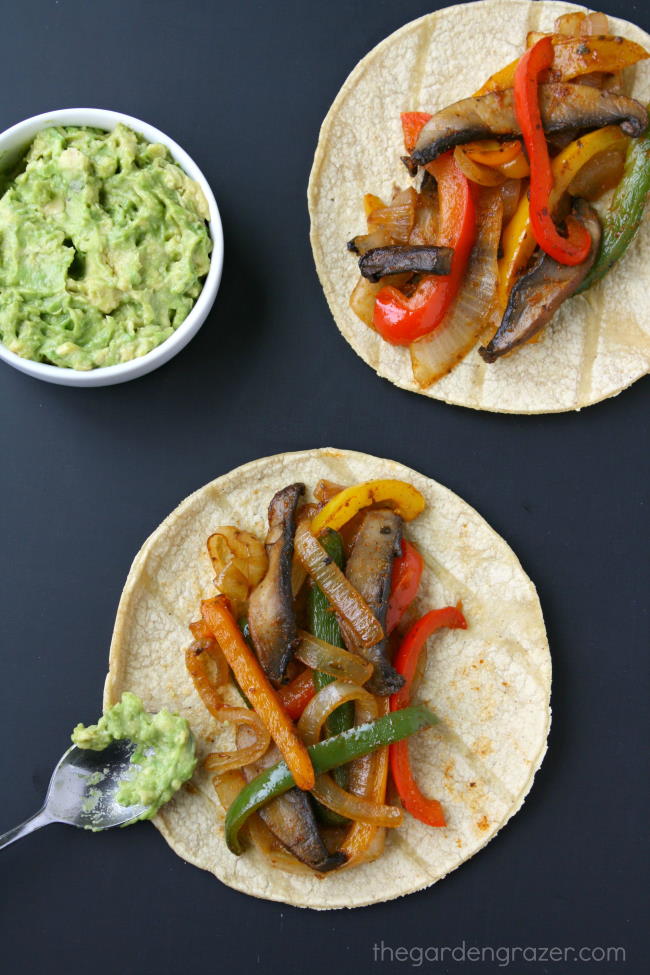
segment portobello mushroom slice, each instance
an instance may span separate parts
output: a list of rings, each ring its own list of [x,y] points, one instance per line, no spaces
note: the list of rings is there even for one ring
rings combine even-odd
[[[337,868],[347,861],[347,855],[341,851],[328,853],[318,827],[310,800],[306,793],[295,787],[283,795],[272,800],[258,810],[259,816],[280,843],[296,858],[318,872],[324,873]],[[242,770],[248,783],[263,771],[279,761],[281,757],[276,747],[272,745],[261,759],[247,766]],[[240,729],[237,735],[237,746],[243,747],[239,737],[245,735],[245,729]]]
[[[505,138],[521,135],[515,112],[513,88],[460,100],[437,113],[424,125],[411,158],[416,165],[423,166],[450,148],[476,140],[498,137]],[[641,103],[624,95],[586,85],[561,83],[539,85],[539,102],[544,131],[549,134],[573,130],[596,128],[617,123],[625,133],[633,137],[639,137],[647,126],[648,118],[646,109]]]
[[[523,275],[512,289],[506,310],[498,330],[487,346],[479,348],[479,353],[486,362],[490,363],[526,342],[541,330],[549,321],[561,303],[576,291],[592,267],[600,245],[601,229],[597,213],[583,200],[575,200],[572,213],[587,229],[593,242],[588,256],[582,264],[575,266],[562,265],[540,250],[531,268]]]
[[[406,272],[416,272],[425,274],[450,275],[453,252],[453,248],[425,245],[396,245],[371,248],[359,259],[359,266],[362,276],[373,282],[378,282],[383,276]]]
[[[268,678],[277,683],[283,679],[287,665],[299,643],[294,612],[291,581],[296,507],[305,490],[304,483],[295,483],[276,493],[270,503],[268,511],[269,528],[265,542],[269,562],[267,572],[260,584],[253,590],[249,604],[248,618],[251,638],[259,661]]]
[[[396,556],[400,554],[403,523],[401,517],[389,508],[370,509],[362,521],[348,559],[345,574],[349,581],[365,600],[384,630],[391,587],[393,563]],[[404,684],[404,679],[391,665],[389,654],[389,644],[386,636],[378,643],[370,648],[359,647],[344,621],[340,621],[343,635],[348,649],[362,656],[373,664],[375,670],[365,686],[371,693],[383,696],[392,694]]]

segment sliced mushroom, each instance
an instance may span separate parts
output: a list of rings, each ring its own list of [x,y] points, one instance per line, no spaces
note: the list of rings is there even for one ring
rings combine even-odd
[[[296,858],[318,872],[323,873],[335,869],[347,861],[346,854],[340,851],[329,854],[322,839],[308,795],[296,787],[281,795],[260,808],[258,812],[263,822],[281,844]],[[272,746],[258,762],[250,764],[242,770],[248,782],[278,761],[281,757],[276,747]],[[239,736],[238,731],[238,747],[240,747]]]
[[[305,490],[304,484],[295,483],[276,493],[270,503],[268,511],[269,530],[267,534],[265,545],[269,561],[268,569],[262,581],[253,591],[250,598],[248,616],[251,638],[260,663],[268,677],[277,683],[282,680],[288,663],[299,642],[297,634],[292,591],[292,561],[294,541],[296,507]]]
[[[516,284],[512,290],[504,316],[496,333],[486,347],[479,348],[479,353],[486,362],[490,363],[526,342],[541,330],[549,321],[561,303],[575,292],[593,265],[600,244],[601,230],[597,214],[584,200],[576,200],[573,207],[573,214],[588,230],[592,239],[592,244],[588,257],[582,264],[575,266],[562,265],[540,250],[532,267]]]
[[[460,100],[432,116],[423,128],[411,157],[414,163],[423,166],[448,149],[471,141],[496,137],[508,138],[522,134],[515,113],[513,88]],[[623,95],[586,85],[562,83],[539,85],[539,102],[544,131],[550,134],[570,130],[581,130],[600,127],[617,123],[625,133],[634,137],[640,136],[647,126],[648,118],[646,108],[636,100]]]
[[[363,276],[373,283],[388,275],[405,272],[417,272],[427,274],[450,275],[453,252],[453,248],[424,245],[396,245],[394,246],[376,247],[367,251],[359,260],[359,267]]]
[[[384,630],[391,587],[393,560],[401,552],[402,518],[392,510],[387,508],[370,509],[360,525],[347,564],[345,574],[349,581],[364,598]],[[369,650],[359,647],[343,621],[341,627],[347,647],[374,664],[374,672],[364,687],[372,693],[383,696],[394,693],[404,684],[404,678],[391,666],[387,636]]]

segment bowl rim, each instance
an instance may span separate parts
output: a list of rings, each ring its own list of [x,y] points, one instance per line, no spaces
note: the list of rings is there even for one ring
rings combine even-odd
[[[120,122],[142,135],[148,142],[165,144],[176,163],[193,179],[199,183],[208,203],[210,217],[208,222],[212,245],[209,270],[198,298],[186,318],[166,340],[145,354],[123,363],[86,370],[79,370],[38,362],[17,355],[0,341],[0,359],[32,377],[68,386],[93,386],[108,385],[142,376],[168,361],[185,346],[201,327],[211,308],[219,288],[223,264],[224,247],[222,223],[215,197],[206,178],[196,163],[180,145],[160,129],[139,118],[110,109],[80,107],[51,110],[20,121],[0,133],[0,156],[8,142],[17,148],[23,135],[26,149],[39,130],[56,125],[72,125],[92,127],[112,131]]]

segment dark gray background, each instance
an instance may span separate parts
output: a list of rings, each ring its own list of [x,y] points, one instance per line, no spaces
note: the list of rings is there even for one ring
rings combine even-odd
[[[471,502],[512,545],[540,590],[554,659],[554,720],[548,756],[523,811],[486,850],[430,891],[367,909],[319,915],[245,897],[177,858],[150,824],[96,836],[54,825],[0,853],[0,966],[5,973],[159,973],[320,971],[405,971],[411,963],[373,963],[373,943],[410,947],[440,945],[624,946],[627,964],[587,966],[594,971],[646,971],[642,940],[647,821],[647,552],[647,383],[580,414],[520,418],[474,413],[402,392],[381,380],[346,346],[331,320],[311,262],[305,189],[319,125],[344,78],[364,52],[393,30],[430,8],[417,0],[331,0],[327,3],[220,2],[23,0],[3,5],[0,128],[44,110],[83,104],[118,109],[156,124],[187,149],[211,182],[225,223],[226,259],[222,288],[206,325],[187,349],[161,370],[124,386],[85,391],[45,385],[0,365],[3,557],[0,711],[2,732],[0,832],[35,811],[74,722],[97,717],[114,612],[131,559],[147,535],[184,496],[221,473],[263,454],[329,444],[396,458],[441,481]],[[640,4],[609,1],[606,8],[650,28],[650,15]],[[452,972],[504,970],[496,964],[449,962],[429,969]],[[580,971],[581,965],[516,963],[508,971]]]

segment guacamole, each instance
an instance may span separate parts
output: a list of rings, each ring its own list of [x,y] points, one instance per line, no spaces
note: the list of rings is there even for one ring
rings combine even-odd
[[[187,721],[183,718],[164,709],[155,714],[145,712],[141,699],[131,692],[124,692],[120,701],[108,710],[99,720],[97,724],[86,727],[79,723],[72,732],[72,743],[83,749],[102,750],[115,740],[128,739],[135,743],[136,749],[131,759],[134,774],[121,781],[116,798],[122,806],[141,804],[148,807],[139,819],[152,818],[155,814],[193,774],[196,764],[195,745]]]
[[[151,143],[121,124],[112,132],[86,127],[52,127],[39,132],[14,174],[5,174],[3,195],[0,200],[0,339],[12,352],[29,359],[80,370],[118,364],[143,355],[167,339],[186,318],[201,291],[203,279],[209,269],[211,241],[207,226],[208,206],[200,187],[183,172],[163,145]]]

